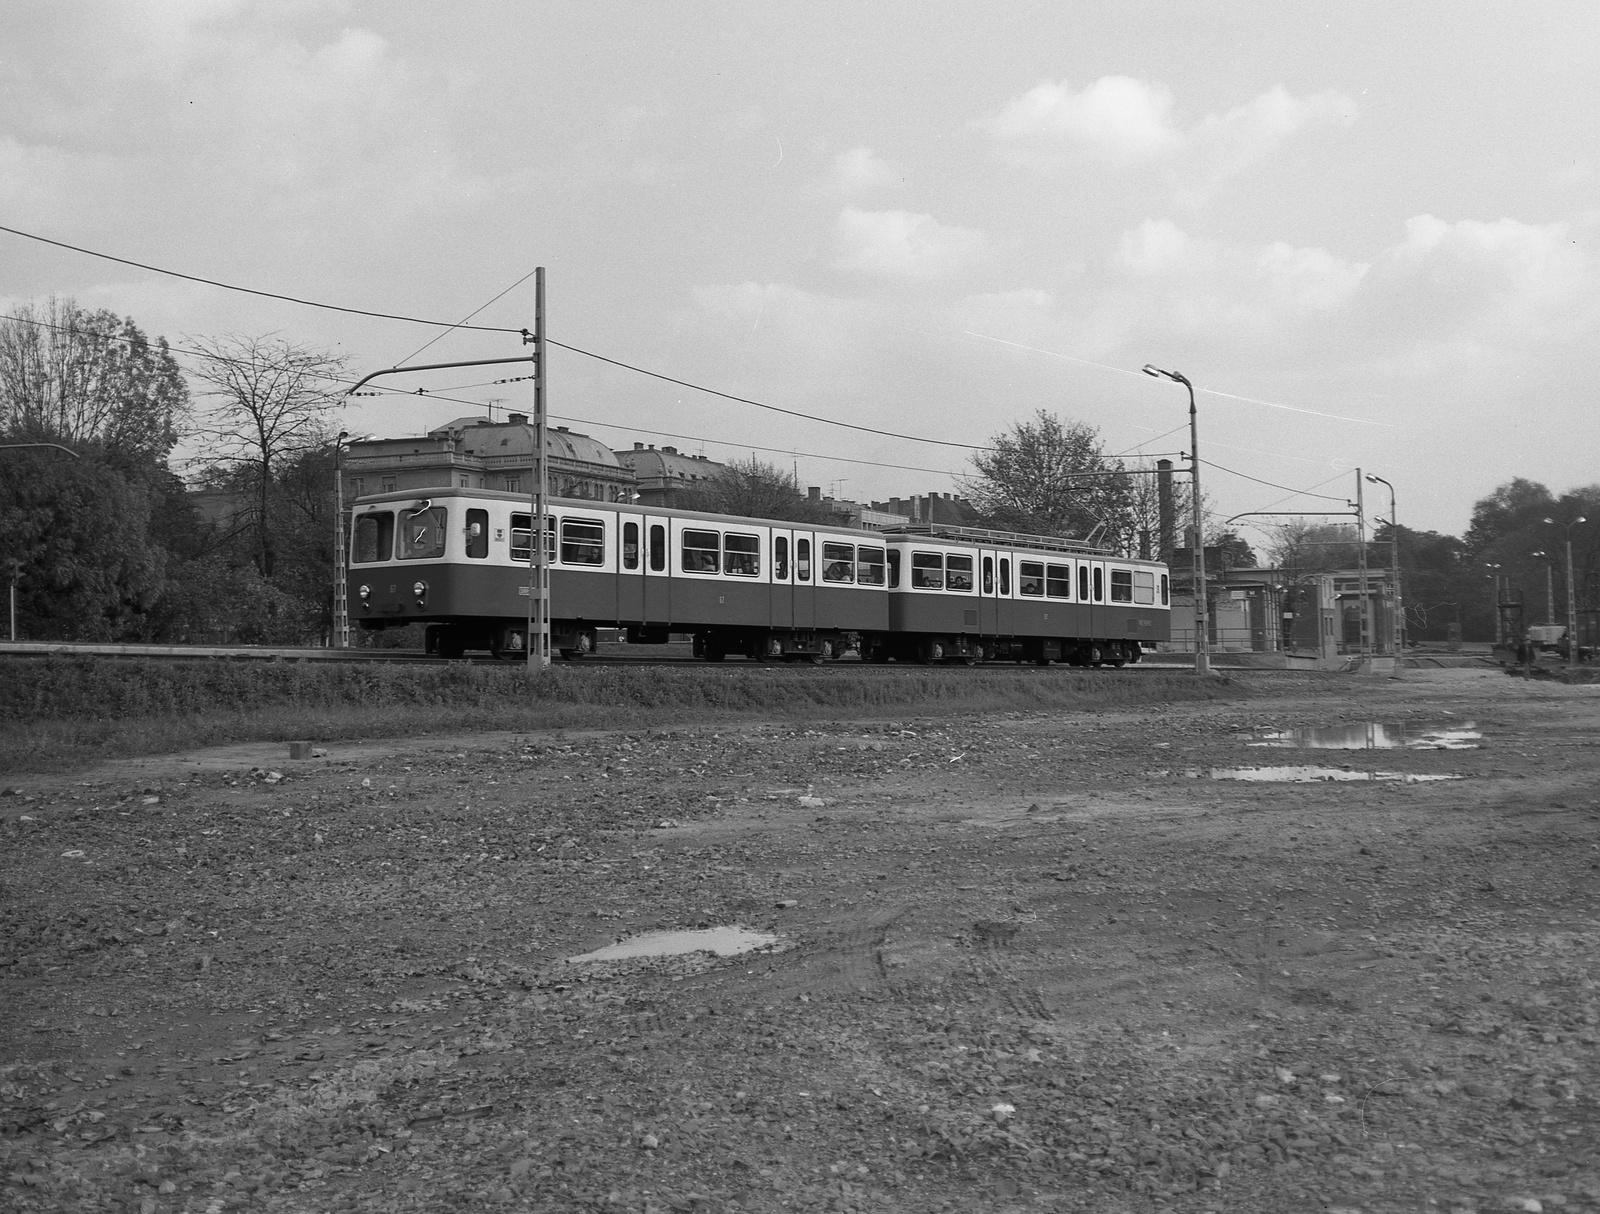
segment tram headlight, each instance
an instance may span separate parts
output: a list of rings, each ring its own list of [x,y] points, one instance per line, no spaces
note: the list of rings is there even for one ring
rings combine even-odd
[[[419,603],[425,600],[428,588],[426,582],[419,580],[413,584],[413,592]]]
[[[371,589],[369,585],[363,584],[357,589],[357,594],[360,600],[365,603],[371,598]]]

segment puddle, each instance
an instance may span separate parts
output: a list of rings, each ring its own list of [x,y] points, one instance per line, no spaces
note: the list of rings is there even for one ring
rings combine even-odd
[[[679,955],[705,951],[721,956],[732,956],[776,944],[780,938],[774,934],[755,931],[737,926],[724,926],[708,929],[666,931],[643,933],[586,954],[568,958],[569,962],[578,963]]]
[[[1366,749],[1463,750],[1481,747],[1483,736],[1473,721],[1459,724],[1432,726],[1409,726],[1404,724],[1360,723],[1344,726],[1305,728],[1266,732],[1249,742],[1249,746],[1289,749],[1361,750]]]
[[[1210,768],[1210,778],[1214,780],[1235,780],[1257,782],[1383,782],[1416,783],[1463,779],[1460,774],[1407,774],[1392,772],[1373,772],[1306,765],[1299,766],[1225,768]]]

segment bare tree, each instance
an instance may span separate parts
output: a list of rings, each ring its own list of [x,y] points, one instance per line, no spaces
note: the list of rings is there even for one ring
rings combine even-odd
[[[73,301],[51,298],[42,307],[28,304],[0,319],[0,431],[13,437],[60,441],[72,445],[97,444],[106,452],[166,459],[190,408],[187,387],[163,337],[152,343],[133,321],[105,310],[86,312]]]
[[[206,394],[211,403],[204,413],[197,433],[210,444],[206,459],[211,468],[241,473],[253,494],[259,568],[263,577],[271,578],[276,561],[276,543],[272,521],[274,475],[282,464],[329,441],[333,427],[329,417],[343,400],[338,380],[346,373],[343,357],[271,336],[228,335],[194,342],[204,358],[193,374],[209,386]]]

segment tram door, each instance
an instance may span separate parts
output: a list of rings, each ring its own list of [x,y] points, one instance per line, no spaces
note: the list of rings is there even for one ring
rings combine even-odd
[[[806,531],[793,531],[792,581],[793,627],[807,629],[816,627],[816,584],[821,575],[820,551],[814,534]]]
[[[979,634],[988,637],[1000,635],[1003,627],[1001,620],[1001,600],[999,596],[1000,563],[1001,555],[996,550],[982,549],[979,554]]]
[[[641,557],[643,604],[643,622],[655,624],[668,624],[672,622],[671,586],[671,571],[672,563],[670,521],[666,516],[647,516],[642,519],[642,536]]]
[[[774,528],[771,532],[771,545],[769,566],[770,576],[770,627],[786,629],[794,627],[794,537],[791,531]]]
[[[1080,568],[1088,571],[1089,628],[1086,636],[1101,640],[1107,636],[1107,596],[1109,592],[1106,568],[1104,561],[1083,562]]]
[[[622,624],[643,622],[644,616],[644,520],[642,516],[619,512],[616,519],[617,533],[617,591],[616,618]]]

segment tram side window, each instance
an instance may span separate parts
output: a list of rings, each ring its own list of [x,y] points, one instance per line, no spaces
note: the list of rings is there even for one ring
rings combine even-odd
[[[891,589],[898,588],[900,584],[901,566],[901,553],[897,550],[889,550],[888,555],[888,584]]]
[[[530,542],[530,514],[525,513],[517,514],[511,515],[510,554],[514,562],[527,563],[531,561]],[[554,520],[548,516],[545,521],[545,545],[547,562],[554,562],[556,558],[556,540]]]
[[[1133,575],[1133,598],[1135,603],[1142,604],[1152,604],[1154,600],[1154,584],[1155,576],[1152,572],[1136,571]]]
[[[1169,597],[1170,593],[1169,576],[1165,573],[1160,576],[1161,605],[1165,606],[1169,605]]]
[[[1096,566],[1093,570],[1093,602],[1104,602],[1104,571],[1102,567]]]
[[[1090,571],[1088,564],[1080,564],[1078,568],[1078,601],[1083,602],[1089,602]]]
[[[880,586],[885,584],[885,554],[882,548],[862,545],[857,548],[857,584]]]
[[[652,572],[662,572],[666,569],[667,557],[666,531],[664,525],[657,524],[650,527],[650,544],[649,567]]]
[[[789,537],[780,536],[773,539],[773,576],[775,581],[786,582],[789,576]]]
[[[390,510],[359,515],[355,522],[351,559],[352,563],[369,563],[389,560],[392,552],[394,529],[394,515]]]
[[[1111,602],[1133,602],[1133,576],[1132,571],[1124,570],[1111,570]]]
[[[999,587],[1001,597],[1009,597],[1011,593],[1011,558],[1000,558]]]
[[[971,556],[950,554],[946,558],[946,590],[964,593],[971,592],[974,586],[973,560]]]
[[[561,523],[561,536],[560,557],[562,564],[601,565],[604,561],[604,526],[598,521],[572,519],[563,519]]]
[[[682,535],[682,568],[685,573],[716,574],[720,566],[720,536],[719,532],[694,529],[685,529]]]
[[[479,509],[468,509],[466,513],[465,536],[466,555],[473,559],[485,559],[488,554],[488,511]]]
[[[724,572],[732,576],[751,577],[758,576],[760,570],[759,547],[759,537],[755,535],[726,532],[723,538],[724,560]]]
[[[982,561],[982,594],[989,595],[994,593],[995,586],[994,577],[994,562],[992,557],[986,555]]]
[[[912,587],[922,589],[942,589],[944,584],[943,571],[943,559],[940,553],[932,553],[914,552],[912,556]]]
[[[638,522],[627,522],[623,524],[622,539],[622,562],[625,570],[635,570],[639,567],[640,547],[639,526]]]
[[[807,539],[796,539],[796,578],[802,582],[809,582],[811,578],[811,541]]]
[[[1070,599],[1072,594],[1072,579],[1070,566],[1065,565],[1049,564],[1046,569],[1046,595],[1051,598]]]
[[[855,552],[853,545],[833,542],[823,542],[822,547],[822,559],[823,581],[833,583],[849,583],[854,581]]]
[[[1027,597],[1043,597],[1045,592],[1045,581],[1044,566],[1043,562],[1021,561],[1018,566],[1020,594]]]
[[[398,535],[397,558],[402,560],[438,558],[444,555],[445,541],[446,510],[442,507],[433,507],[413,512],[403,511]]]

